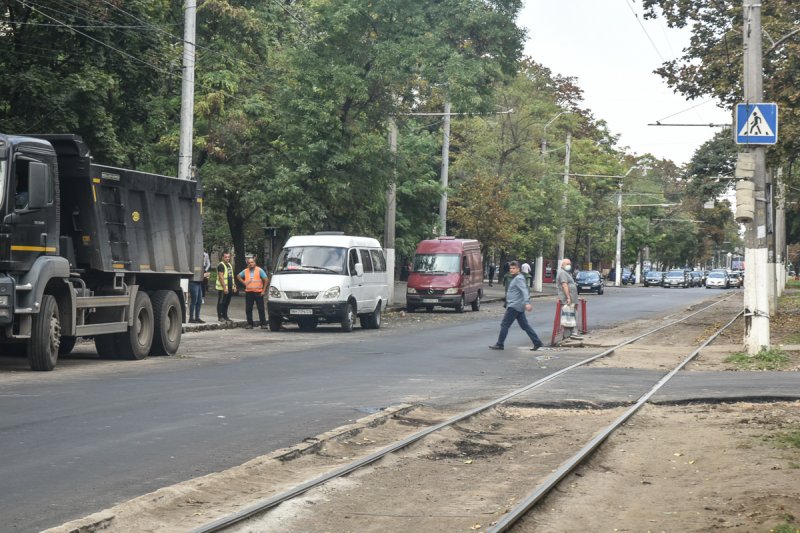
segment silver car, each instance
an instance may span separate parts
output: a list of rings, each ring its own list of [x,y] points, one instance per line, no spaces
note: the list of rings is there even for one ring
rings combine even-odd
[[[713,288],[717,288],[728,289],[730,286],[730,281],[726,272],[719,270],[715,270],[710,272],[706,278],[705,285],[707,289]]]

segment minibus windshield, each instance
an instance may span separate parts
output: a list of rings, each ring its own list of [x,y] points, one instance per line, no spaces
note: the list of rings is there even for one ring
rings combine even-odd
[[[299,246],[297,247],[284,248],[279,256],[274,273],[289,273],[310,272],[340,274],[346,272],[346,249],[339,247],[317,246]]]

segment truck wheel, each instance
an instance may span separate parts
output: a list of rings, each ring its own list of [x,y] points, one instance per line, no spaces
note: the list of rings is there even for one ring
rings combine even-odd
[[[62,336],[60,339],[59,352],[58,350],[59,355],[68,355],[73,349],[76,343],[77,337],[73,336]]]
[[[175,292],[168,290],[159,290],[152,295],[152,302],[154,321],[154,330],[152,346],[150,354],[156,356],[171,356],[176,354],[180,344],[182,329],[182,314],[179,300]]]
[[[479,311],[481,306],[481,298],[479,293],[471,304],[472,311]]]
[[[353,330],[355,319],[355,315],[352,304],[348,302],[344,313],[341,319],[341,328],[343,332],[350,332]]]
[[[269,315],[269,327],[270,331],[280,331],[282,324],[282,319],[280,315]]]
[[[52,371],[56,365],[59,353],[61,326],[60,328],[59,312],[57,302],[53,296],[45,294],[42,299],[40,311],[32,317],[31,337],[27,346],[27,352],[30,368],[36,371]]]
[[[465,304],[465,298],[463,294],[458,302],[455,307],[455,312],[458,313],[462,313],[464,312]]]
[[[133,312],[133,322],[127,332],[113,335],[117,338],[118,353],[121,359],[134,360],[141,360],[147,356],[153,343],[154,325],[154,319],[153,308],[147,292],[139,291],[136,296]]]

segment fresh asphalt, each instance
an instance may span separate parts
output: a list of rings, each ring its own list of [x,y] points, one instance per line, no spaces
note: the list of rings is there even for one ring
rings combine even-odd
[[[526,336],[514,325],[502,353],[486,349],[495,340],[503,307],[496,302],[487,304],[478,318],[436,322],[443,312],[418,313],[419,324],[342,334],[330,326],[311,333],[231,329],[186,333],[181,356],[137,362],[98,362],[89,345],[80,345],[74,357],[65,358],[53,373],[29,373],[24,359],[0,358],[0,449],[5,459],[0,466],[0,513],[7,531],[37,531],[94,512],[161,487],[236,465],[297,442],[391,405],[414,402],[443,407],[502,395],[585,358],[587,349],[530,353]],[[608,288],[603,296],[587,295],[590,328],[682,311],[686,307],[720,295],[718,291],[622,287]],[[679,379],[663,390],[664,401],[706,399],[762,397],[797,398],[800,393],[799,373],[708,373]],[[535,393],[550,402],[631,403],[662,373],[648,370],[597,368],[568,373]],[[553,292],[536,299],[530,321],[543,339],[548,340],[555,308]],[[544,365],[534,358],[548,357]]]

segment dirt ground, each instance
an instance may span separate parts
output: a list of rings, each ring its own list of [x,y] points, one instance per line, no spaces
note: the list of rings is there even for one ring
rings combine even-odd
[[[800,402],[783,402],[646,406],[606,441],[590,459],[562,480],[556,491],[535,507],[514,531],[671,531],[800,532]],[[549,409],[535,406],[522,397],[453,426],[353,474],[309,492],[237,527],[234,531],[327,531],[485,531],[603,427],[627,408]],[[162,489],[50,531],[186,531],[369,454],[394,441],[455,415],[421,406],[399,406],[293,447],[262,457],[235,468]],[[671,368],[686,356],[687,348],[727,322],[742,302],[738,297],[680,326],[655,335],[644,347],[634,344],[592,364],[636,368]],[[725,358],[741,348],[742,320],[684,370],[741,371]],[[670,318],[636,322],[611,330],[590,332],[586,345],[607,345],[666,323]],[[800,303],[791,300],[770,331],[776,345],[800,331]],[[800,352],[789,351],[782,371],[800,372]]]

